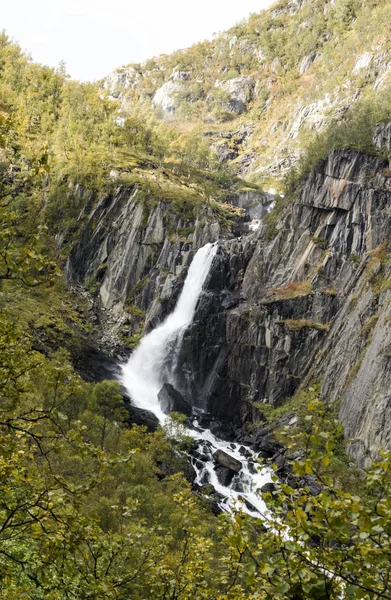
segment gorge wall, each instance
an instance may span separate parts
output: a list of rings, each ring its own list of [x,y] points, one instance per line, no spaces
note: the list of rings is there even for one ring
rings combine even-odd
[[[270,240],[270,230],[263,224],[258,231],[237,236],[223,232],[216,217],[205,209],[188,219],[173,216],[170,207],[161,203],[148,213],[137,201],[134,190],[122,189],[113,197],[103,199],[91,215],[79,243],[72,252],[69,263],[69,277],[84,284],[92,279],[99,284],[101,301],[116,317],[123,328],[131,330],[137,310],[124,311],[125,300],[130,297],[132,305],[145,312],[145,330],[160,321],[172,307],[181,286],[183,275],[195,250],[207,242],[220,239],[220,246],[205,290],[198,305],[195,320],[186,333],[177,363],[178,387],[192,403],[227,421],[238,423],[258,418],[254,403],[268,403],[278,406],[309,381],[321,381],[323,399],[338,406],[348,442],[348,452],[358,464],[365,465],[383,448],[391,448],[390,405],[391,307],[391,260],[389,250],[391,218],[391,177],[388,161],[351,150],[342,149],[334,151],[318,165],[280,216],[275,237]],[[172,227],[173,218],[177,228],[187,232],[186,238],[170,237],[167,227]],[[378,144],[387,144],[390,128],[384,127],[377,132]]]

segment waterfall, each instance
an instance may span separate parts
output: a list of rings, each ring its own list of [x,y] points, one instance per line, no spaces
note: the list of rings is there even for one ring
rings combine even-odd
[[[123,369],[123,383],[129,393],[131,398],[136,406],[152,411],[158,418],[160,422],[164,421],[165,416],[160,408],[157,396],[163,384],[163,372],[168,350],[193,320],[197,302],[210,269],[214,257],[217,251],[217,244],[205,244],[196,254],[190,266],[181,295],[174,310],[162,324],[145,336]]]
[[[217,244],[207,244],[198,250],[190,266],[181,294],[174,310],[164,322],[145,336],[122,369],[122,382],[133,402],[136,406],[153,412],[163,425],[166,415],[162,412],[158,399],[158,394],[164,383],[170,379],[170,373],[166,372],[165,365],[169,363],[170,353],[175,352],[180,347],[183,334],[194,318],[197,303],[217,251]],[[265,513],[265,506],[259,493],[259,488],[267,482],[271,481],[270,473],[266,470],[257,469],[254,452],[249,448],[244,448],[238,444],[226,442],[217,438],[208,430],[200,428],[194,418],[193,427],[186,432],[198,441],[197,454],[200,459],[193,456],[192,463],[197,474],[196,484],[201,485],[207,483],[212,485],[221,498],[220,506],[225,510],[233,510],[239,508],[255,516]],[[216,450],[220,450],[241,463],[242,467],[232,478],[229,484],[222,482],[218,475],[220,468],[213,456]]]

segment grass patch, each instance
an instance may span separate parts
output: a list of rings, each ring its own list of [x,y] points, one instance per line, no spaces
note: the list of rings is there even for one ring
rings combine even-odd
[[[359,255],[352,253],[349,257],[349,261],[353,264],[360,264],[362,257]]]
[[[313,236],[312,238],[311,236],[311,241],[317,246],[323,249],[327,249],[328,245],[328,241],[326,239]]]
[[[143,335],[142,331],[140,332],[128,337],[126,336],[121,336],[121,340],[130,350],[134,350],[138,345],[142,339]]]
[[[370,282],[373,293],[377,296],[391,288],[391,279],[389,279],[385,278],[382,274],[379,274],[371,278]]]
[[[279,288],[270,288],[266,293],[266,300],[272,300],[276,299],[281,300],[289,299],[312,294],[313,291],[311,282],[307,281],[289,282],[283,286]]]
[[[329,287],[322,290],[321,290],[324,295],[327,295],[333,297],[337,296],[337,291],[336,289],[332,287]]]
[[[361,329],[361,335],[366,336],[375,326],[379,318],[378,315],[373,315],[367,319]]]
[[[144,311],[137,306],[135,305],[126,305],[126,311],[132,316],[138,319],[140,319],[144,320],[146,315]]]
[[[314,385],[303,390],[298,391],[295,395],[282,401],[282,403],[277,407],[273,407],[270,405],[259,402],[253,403],[253,406],[263,413],[269,425],[277,425],[282,418],[293,413],[300,418],[305,418],[307,404],[312,401],[314,397],[318,398],[320,391],[320,384],[314,384]]]
[[[64,348],[72,353],[78,350],[81,344],[81,339],[89,334],[92,328],[92,324],[89,320],[88,303],[84,298],[69,292],[61,279],[50,286],[30,288],[28,295],[24,288],[16,288],[13,282],[5,283],[0,293],[0,302],[6,306],[9,313],[19,324],[24,330],[30,334],[35,348],[39,351],[48,354],[60,348]],[[50,295],[50,302],[47,301]]]
[[[289,330],[294,331],[301,331],[302,329],[309,328],[324,332],[328,332],[330,328],[330,325],[304,319],[295,320],[293,319],[286,319],[278,322],[287,326]]]

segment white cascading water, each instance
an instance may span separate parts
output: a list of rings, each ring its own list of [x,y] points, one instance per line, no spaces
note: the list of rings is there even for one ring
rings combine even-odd
[[[174,310],[163,323],[144,337],[135,351],[131,356],[128,362],[123,368],[123,383],[136,406],[152,411],[158,418],[160,422],[164,422],[165,416],[160,407],[157,396],[164,383],[162,380],[163,368],[169,346],[192,321],[199,296],[217,250],[217,244],[207,244],[197,252],[190,266],[181,295]]]
[[[217,244],[205,244],[196,254],[190,266],[182,292],[174,310],[163,323],[145,336],[122,369],[122,382],[133,402],[136,406],[153,412],[163,425],[166,415],[162,412],[158,399],[158,394],[164,383],[164,368],[168,353],[172,351],[173,345],[183,334],[193,319],[197,303],[217,250]],[[254,461],[254,452],[246,447],[247,459],[239,450],[240,444],[226,442],[215,437],[209,430],[201,429],[194,419],[194,429],[188,429],[187,433],[198,441],[198,448],[204,457],[203,461],[192,459],[193,465],[197,473],[196,483],[201,484],[210,483],[223,499],[219,506],[225,510],[241,509],[255,516],[265,515],[265,505],[259,492],[260,487],[271,480],[269,470],[257,470]],[[242,469],[233,478],[229,486],[221,485],[215,470],[217,466],[213,458],[213,454],[219,448],[242,463]]]

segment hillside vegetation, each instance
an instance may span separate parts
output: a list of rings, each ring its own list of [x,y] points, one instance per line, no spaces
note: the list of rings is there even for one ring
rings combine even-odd
[[[360,495],[341,479],[341,463],[347,469],[339,424],[319,400],[316,388],[307,390],[293,438],[281,431],[295,459],[290,479],[265,494],[271,516],[257,520],[241,514],[216,517],[216,507],[202,492],[195,496],[183,474],[189,444],[179,417],[154,433],[130,424],[117,382],[85,383],[75,371],[69,358],[93,327],[85,301],[66,287],[62,271],[70,246],[80,232],[85,212],[93,208],[97,200],[120,185],[140,187],[140,200],[151,206],[158,200],[194,210],[204,203],[214,212],[230,217],[235,209],[225,202],[233,190],[260,188],[242,181],[213,149],[217,139],[242,146],[238,156],[253,155],[252,170],[261,169],[278,154],[296,157],[300,136],[292,136],[285,152],[281,148],[298,102],[312,102],[330,92],[330,72],[335,76],[335,107],[351,101],[360,80],[363,100],[373,92],[376,75],[359,69],[350,83],[345,72],[356,64],[351,50],[359,37],[361,50],[387,54],[386,24],[390,22],[388,3],[336,0],[335,6],[319,2],[281,3],[212,41],[133,69],[134,88],[127,78],[115,91],[119,101],[94,84],[82,84],[69,80],[62,66],[55,70],[34,63],[3,33],[0,41],[0,597],[9,600],[159,599],[164,600],[267,600],[390,598],[391,514],[391,460],[386,454],[360,480]],[[180,73],[175,81],[185,81],[172,120],[161,120],[149,100],[174,71]],[[260,78],[249,85],[244,111],[237,117],[222,84],[241,75]],[[318,141],[317,158],[337,143],[343,144],[352,128],[348,127]],[[316,49],[323,53],[303,75],[298,74],[301,61]],[[220,135],[250,126],[247,144]],[[387,98],[370,119],[388,114]],[[314,486],[298,486],[304,476],[310,476]],[[383,46],[373,50],[373,31]],[[355,114],[366,119],[365,103]]]
[[[28,198],[18,193],[18,205],[31,221],[31,227],[36,228],[39,222],[49,224],[52,233],[61,234],[72,228],[88,198],[94,202],[100,194],[113,190],[121,184],[140,185],[151,198],[157,194],[170,202],[195,204],[208,201],[224,201],[230,190],[246,186],[218,164],[215,154],[197,131],[186,133],[158,120],[147,108],[122,115],[118,101],[109,100],[94,84],[82,84],[69,80],[61,65],[57,70],[35,64],[3,33],[0,38],[0,121],[3,149],[1,167],[4,174],[11,167],[18,170],[22,180],[24,171],[41,170],[46,175],[28,189]],[[17,187],[14,195],[21,190]]]
[[[103,85],[113,97],[120,98],[126,111],[136,105],[154,106],[159,115],[176,123],[185,129],[195,126],[204,133],[223,161],[232,161],[239,173],[250,174],[256,181],[281,187],[280,181],[295,164],[313,136],[322,131],[334,116],[341,120],[350,106],[360,99],[371,100],[381,90],[387,89],[391,74],[390,3],[384,0],[337,0],[333,2],[314,0],[284,0],[274,4],[270,9],[255,14],[216,38],[166,56],[160,56],[140,65],[132,65],[119,69],[106,78]]]

